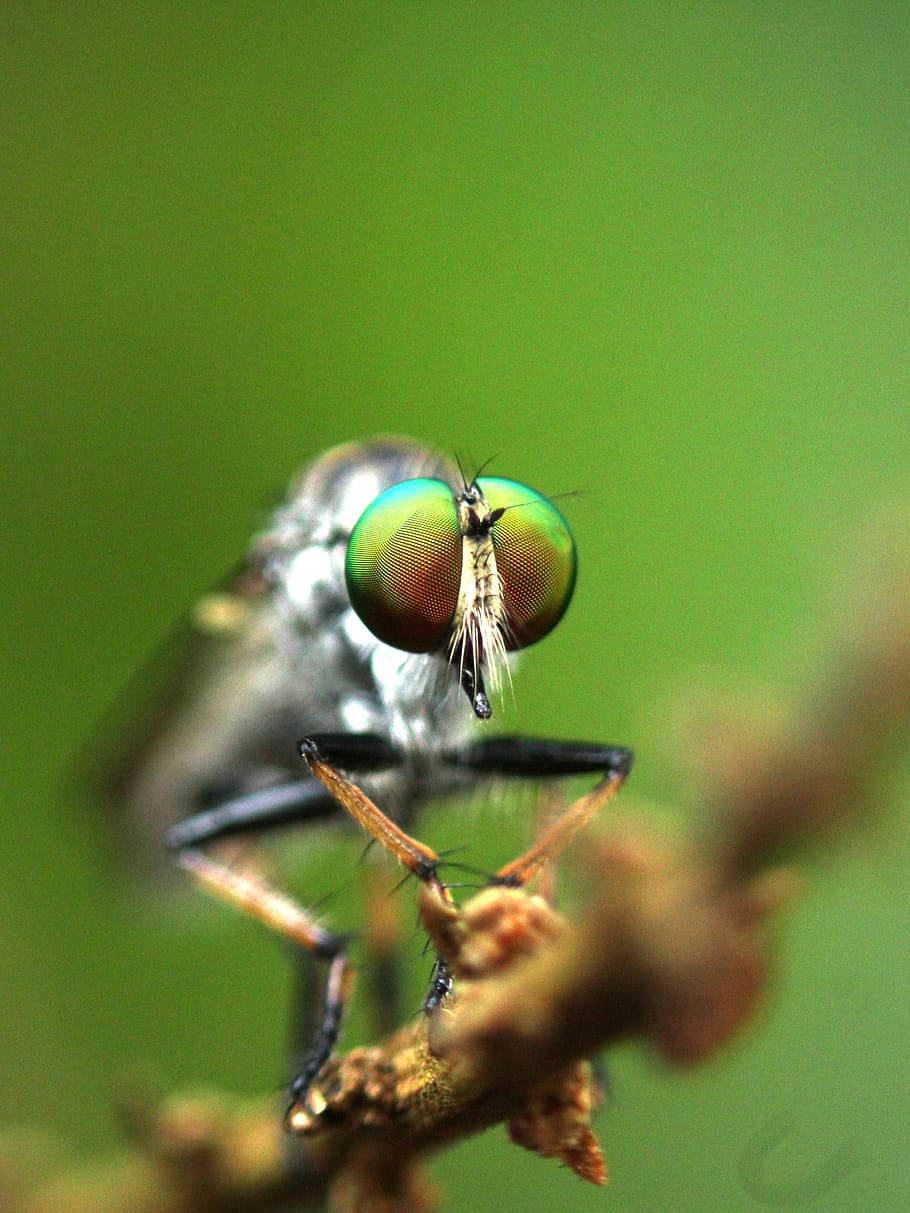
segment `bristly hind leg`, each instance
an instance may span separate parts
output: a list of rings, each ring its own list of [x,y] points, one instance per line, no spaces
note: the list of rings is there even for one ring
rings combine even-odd
[[[321,1013],[313,1042],[303,1059],[291,1086],[291,1109],[306,1100],[315,1079],[334,1049],[338,1039],[354,976],[347,954],[348,937],[327,931],[304,909],[287,895],[273,888],[256,875],[239,872],[197,850],[184,850],[178,856],[178,861],[206,890],[262,923],[310,954],[328,962]]]
[[[200,849],[222,839],[279,828],[291,823],[337,816],[341,806],[351,806],[338,792],[341,776],[334,781],[306,778],[243,793],[216,804],[173,826],[167,837],[168,846],[176,852],[177,860],[204,888],[275,931],[309,955],[328,964],[317,1013],[305,1019],[313,1040],[304,1051],[291,1087],[292,1108],[307,1104],[315,1079],[337,1044],[354,974],[347,956],[347,937],[326,930],[292,898],[274,888],[256,874],[240,872]],[[404,761],[400,750],[384,738],[375,735],[323,734],[318,739],[320,761],[327,770],[326,757],[353,770],[368,771],[393,767]],[[402,839],[395,853],[426,879],[435,879],[436,860],[432,852],[416,843],[408,850],[405,836],[358,792],[377,819],[386,823],[390,833]],[[391,1011],[393,976],[385,973],[381,983],[386,995],[384,1006],[386,1018]],[[394,964],[394,944],[386,940],[380,956],[388,970]],[[353,815],[369,828],[369,823],[354,811]],[[302,1015],[298,1017],[298,1033],[305,1020]]]

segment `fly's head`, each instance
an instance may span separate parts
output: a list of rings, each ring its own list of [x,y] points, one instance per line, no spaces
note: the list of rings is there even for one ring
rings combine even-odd
[[[455,488],[444,480],[426,476],[402,481],[380,494],[363,512],[352,531],[346,554],[345,575],[351,604],[363,623],[383,642],[406,652],[446,654],[479,719],[492,716],[485,680],[498,691],[509,652],[529,646],[552,630],[567,608],[574,589],[577,564],[576,546],[567,522],[552,501],[516,481],[499,477],[478,477]]]

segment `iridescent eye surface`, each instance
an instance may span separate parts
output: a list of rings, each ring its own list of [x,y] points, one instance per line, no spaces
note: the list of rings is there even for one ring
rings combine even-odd
[[[452,488],[438,479],[422,478],[401,482],[381,494],[365,511],[353,529],[346,554],[345,573],[350,600],[359,617],[381,641],[409,652],[429,652],[442,647],[458,603],[462,561],[462,542]]]
[[[477,483],[492,510],[505,509],[505,513],[494,522],[491,530],[497,566],[502,582],[507,625],[505,640],[507,649],[517,649],[530,645],[548,633],[562,617],[572,597],[577,572],[577,556],[574,538],[562,513],[549,501],[531,488],[509,479],[483,476]]]

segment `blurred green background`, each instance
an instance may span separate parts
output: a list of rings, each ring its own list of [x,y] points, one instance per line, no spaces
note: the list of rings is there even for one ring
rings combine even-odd
[[[792,689],[833,577],[849,583],[850,537],[875,503],[907,487],[908,435],[908,245],[910,10],[902,4],[600,3],[5,4],[3,8],[2,528],[3,580],[0,1122],[49,1124],[88,1155],[118,1141],[112,1095],[119,1081],[151,1065],[169,1088],[209,1083],[253,1093],[283,1081],[288,977],[280,949],[255,928],[191,895],[166,909],[137,895],[113,864],[106,822],[70,791],[72,763],[104,712],[185,606],[238,558],[266,503],[297,466],[332,443],[382,430],[412,434],[549,491],[588,490],[566,505],[581,548],[579,591],[564,624],[527,659],[507,727],[633,744],[638,754],[634,793],[685,807],[697,791],[672,722],[694,683],[771,699]],[[599,1121],[615,1177],[604,1193],[507,1144],[500,1130],[438,1160],[447,1209],[755,1210],[767,1207],[908,1208],[906,868],[881,836],[819,867],[813,889],[782,930],[783,967],[767,1017],[716,1063],[681,1078],[629,1047],[612,1059],[614,1100]],[[436,845],[468,844],[473,861],[495,867],[521,845],[521,819],[434,813],[425,830]],[[358,883],[354,842],[315,849],[302,868],[314,896]],[[426,968],[414,939],[414,1000]]]

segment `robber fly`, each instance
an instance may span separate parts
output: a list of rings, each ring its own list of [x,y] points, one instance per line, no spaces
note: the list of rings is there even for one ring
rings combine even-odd
[[[407,824],[422,801],[493,776],[526,778],[594,771],[625,776],[631,759],[627,749],[511,736],[471,739],[472,719],[487,720],[494,714],[488,693],[509,680],[509,655],[540,640],[559,622],[571,599],[576,577],[576,548],[569,526],[554,502],[514,480],[478,475],[469,481],[451,462],[410,440],[388,437],[334,448],[305,469],[252,543],[244,566],[218,591],[205,596],[192,614],[195,639],[155,724],[119,768],[109,790],[144,832],[166,833],[168,846],[186,860],[219,839],[342,815],[335,796],[301,759],[299,738],[308,735],[303,757],[346,769],[394,822]],[[294,1081],[295,1099],[303,1096],[335,1042],[342,1008],[338,978],[345,940],[319,928],[304,945],[331,964],[318,1039]],[[448,989],[446,973],[438,969],[426,1005],[437,1005]]]

